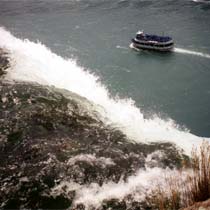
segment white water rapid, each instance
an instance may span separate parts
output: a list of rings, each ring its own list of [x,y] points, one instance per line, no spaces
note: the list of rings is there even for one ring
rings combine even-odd
[[[13,36],[12,34],[3,28],[0,28],[0,48],[6,49],[10,54],[12,66],[8,71],[7,78],[11,80],[31,81],[46,85],[51,85],[69,90],[78,94],[86,98],[96,104],[102,107],[100,111],[103,119],[105,123],[115,125],[131,139],[137,142],[166,142],[168,141],[174,143],[181,148],[189,155],[193,145],[197,146],[201,144],[203,138],[194,135],[187,130],[180,130],[178,125],[172,120],[163,120],[158,117],[154,117],[146,120],[140,109],[135,106],[135,102],[131,99],[116,99],[112,97],[107,89],[99,80],[99,78],[83,68],[77,65],[76,60],[66,59],[54,53],[44,45],[40,43],[35,43],[28,40],[22,40]],[[184,51],[179,49],[179,52]]]

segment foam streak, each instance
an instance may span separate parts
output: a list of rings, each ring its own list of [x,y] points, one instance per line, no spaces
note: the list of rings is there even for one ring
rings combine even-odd
[[[174,48],[174,52],[185,54],[195,55],[198,56],[206,58],[209,58],[210,60],[210,54],[208,54],[200,52],[189,50],[181,48]]]

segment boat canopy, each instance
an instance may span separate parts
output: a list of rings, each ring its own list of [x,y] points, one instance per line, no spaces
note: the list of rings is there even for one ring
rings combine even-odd
[[[153,35],[145,34],[141,31],[137,32],[136,38],[143,41],[147,41],[160,42],[168,42],[172,40],[172,38],[168,36],[163,36]]]

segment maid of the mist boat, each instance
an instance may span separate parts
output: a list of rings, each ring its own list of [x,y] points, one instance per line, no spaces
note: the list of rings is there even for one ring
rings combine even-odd
[[[132,40],[132,44],[134,48],[141,49],[153,50],[162,51],[170,51],[173,49],[174,43],[171,37],[165,36],[161,36],[145,34],[144,35],[143,31],[138,31],[135,38],[133,39]]]

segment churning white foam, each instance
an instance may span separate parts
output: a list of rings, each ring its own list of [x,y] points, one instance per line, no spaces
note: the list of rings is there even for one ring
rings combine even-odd
[[[165,121],[157,117],[154,117],[150,119],[145,119],[140,109],[136,107],[134,101],[130,99],[115,99],[111,97],[108,90],[99,82],[99,78],[76,64],[75,60],[65,59],[51,52],[47,47],[40,43],[35,43],[28,40],[22,40],[15,37],[9,32],[2,28],[0,28],[0,48],[4,48],[10,52],[11,60],[11,67],[8,72],[7,79],[11,79],[36,82],[47,85],[53,85],[57,87],[66,89],[76,93],[101,106],[100,113],[105,123],[115,125],[130,138],[138,142],[152,142],[169,141],[174,143],[185,150],[185,152],[189,154],[193,145],[197,146],[202,142],[202,138],[196,136],[186,131],[180,130],[173,120],[169,120]]]
[[[132,43],[129,45],[130,48],[136,50],[136,51],[140,51],[140,49],[139,49],[133,46],[135,45]]]
[[[87,162],[91,165],[99,165],[99,166],[104,168],[108,165],[115,165],[115,164],[112,160],[111,158],[99,157],[98,158],[93,154],[80,154],[82,155],[77,155],[73,157],[72,157],[68,160],[67,165],[71,165],[69,166],[75,165],[76,162]]]
[[[101,187],[96,183],[92,183],[89,185],[81,185],[73,182],[65,181],[62,182],[58,185],[53,188],[51,192],[53,196],[54,195],[63,193],[68,195],[70,191],[75,191],[76,193],[74,201],[74,205],[81,204],[81,203],[85,205],[85,209],[95,209],[99,207],[105,200],[115,199],[122,200],[128,196],[131,196],[133,201],[139,202],[144,201],[146,197],[150,195],[159,185],[168,193],[169,189],[166,180],[173,177],[173,181],[176,181],[176,186],[181,186],[185,182],[186,178],[190,171],[183,171],[181,174],[179,171],[175,170],[156,168],[147,168],[146,170],[140,169],[135,175],[131,176],[125,181],[121,180],[117,183],[109,181],[110,182],[104,183]]]
[[[185,54],[187,54],[194,55],[206,58],[209,58],[210,60],[210,54],[199,52],[185,49],[181,48],[174,48],[174,52]]]

